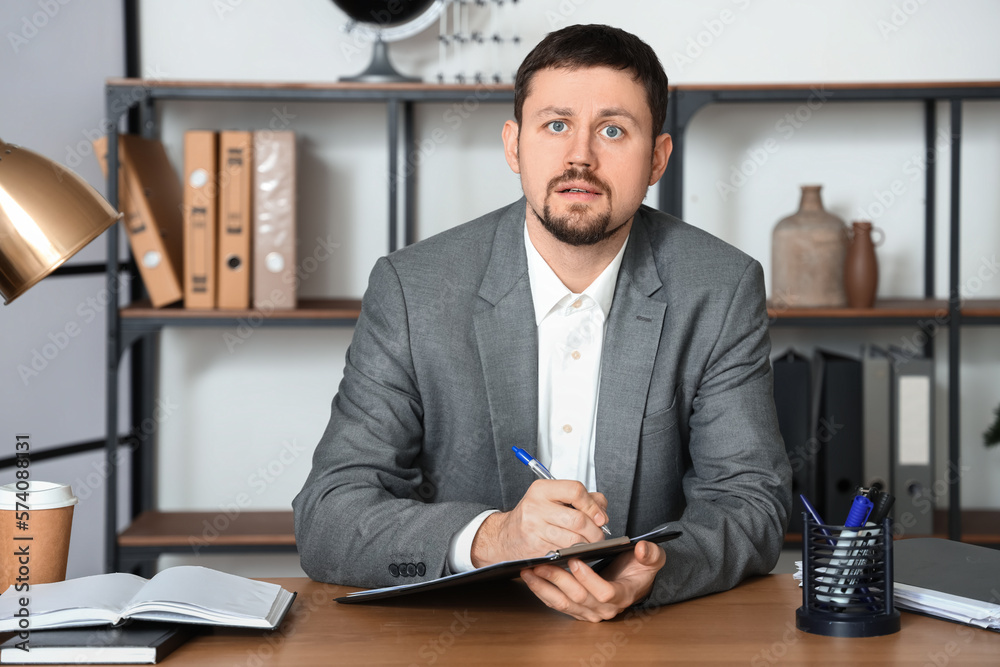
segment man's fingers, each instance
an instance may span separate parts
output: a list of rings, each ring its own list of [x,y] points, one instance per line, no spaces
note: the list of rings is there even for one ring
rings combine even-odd
[[[569,561],[571,571],[577,582],[586,589],[589,595],[601,603],[609,604],[613,602],[615,597],[618,592],[613,584],[600,576],[580,560],[574,558]]]
[[[603,506],[593,496],[601,496],[606,507],[607,499],[601,494],[590,494],[582,483],[572,480],[536,480],[529,489],[529,494],[537,494],[548,501],[570,507],[581,513],[588,519],[584,523],[572,517],[572,513],[561,513],[561,519],[555,523],[577,532],[592,542],[603,539],[603,533],[590,530],[587,524],[591,524],[598,528],[607,523],[608,517]]]
[[[601,509],[606,511],[608,505],[608,501],[606,497],[603,493],[597,492],[593,492],[589,494],[593,500],[599,505]]]
[[[613,618],[619,610],[611,606],[602,604],[592,599],[570,574],[560,569],[547,566],[540,566],[521,571],[522,578],[539,600],[551,608],[580,620],[596,622]],[[583,602],[575,601],[574,597]],[[568,591],[563,588],[568,586]]]
[[[542,555],[548,552],[581,543],[597,541],[596,537],[590,540],[587,535],[578,532],[555,524],[549,523],[540,526],[532,531],[537,546],[535,556]]]
[[[655,544],[647,541],[641,541],[636,544],[635,551],[636,559],[639,563],[652,569],[658,570],[665,564],[666,558],[665,552]]]
[[[563,569],[558,567],[541,565],[533,569],[531,573],[550,583],[557,588],[572,602],[578,605],[583,605],[587,603],[590,597],[588,589],[570,573]]]

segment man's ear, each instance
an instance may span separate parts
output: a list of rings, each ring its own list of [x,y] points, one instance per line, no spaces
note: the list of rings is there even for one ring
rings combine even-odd
[[[657,182],[662,176],[666,168],[672,149],[672,138],[668,133],[663,133],[656,137],[654,143],[650,179],[648,185],[651,186]]]
[[[518,143],[519,137],[519,126],[514,120],[507,120],[504,125],[502,131],[502,137],[506,161],[514,173],[520,174]]]

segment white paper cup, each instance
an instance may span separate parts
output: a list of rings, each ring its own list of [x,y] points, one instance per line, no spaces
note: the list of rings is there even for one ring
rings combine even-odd
[[[56,582],[65,580],[74,506],[79,502],[69,485],[49,482],[34,481],[21,484],[21,488],[15,483],[0,486],[0,549],[4,549],[0,562],[0,594],[12,585],[20,583],[35,584]]]

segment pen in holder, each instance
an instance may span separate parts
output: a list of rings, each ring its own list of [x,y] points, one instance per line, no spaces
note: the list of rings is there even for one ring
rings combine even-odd
[[[881,525],[870,523],[863,527],[853,528],[843,526],[818,524],[807,513],[803,513],[803,604],[796,612],[797,629],[820,635],[847,637],[864,637],[890,634],[900,630],[900,615],[893,605],[892,541],[891,520],[887,517]]]

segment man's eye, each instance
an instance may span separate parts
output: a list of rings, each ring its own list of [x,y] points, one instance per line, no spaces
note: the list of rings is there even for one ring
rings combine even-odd
[[[559,133],[563,132],[566,128],[566,124],[562,121],[551,121],[548,125],[548,127],[551,131]]]
[[[601,131],[607,138],[616,139],[621,137],[625,133],[622,129],[616,126],[607,126]]]

